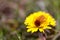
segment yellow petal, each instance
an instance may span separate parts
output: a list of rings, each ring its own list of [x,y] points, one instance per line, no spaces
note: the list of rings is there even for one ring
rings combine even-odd
[[[29,32],[33,29],[28,29],[27,32]]]
[[[36,32],[37,30],[38,32],[38,28],[32,28],[32,33]]]
[[[47,26],[46,26],[42,29],[53,29],[51,27]]]
[[[34,28],[34,26],[28,26],[25,28]]]
[[[39,29],[40,32],[44,32],[44,29]]]
[[[46,27],[46,29],[53,29],[50,27]]]
[[[54,26],[52,27],[56,26],[56,21],[51,21],[51,23],[50,24]]]

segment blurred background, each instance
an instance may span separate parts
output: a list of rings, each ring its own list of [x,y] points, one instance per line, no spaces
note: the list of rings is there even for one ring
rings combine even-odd
[[[38,40],[38,35],[36,34],[27,33],[26,30],[24,23],[25,18],[30,14],[37,11],[45,11],[50,13],[55,19],[57,23],[56,27],[54,31],[56,32],[54,34],[52,30],[52,33],[49,34],[47,38],[47,40],[60,40],[60,0],[0,0],[0,40]]]

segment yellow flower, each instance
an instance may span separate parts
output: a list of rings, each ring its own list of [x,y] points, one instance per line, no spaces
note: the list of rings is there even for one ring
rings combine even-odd
[[[39,11],[37,12],[36,12],[28,16],[25,21],[24,24],[28,26],[25,27],[28,28],[27,32],[32,32],[33,33],[38,31],[38,30],[43,33],[44,31],[44,30],[48,29],[52,29],[53,26],[54,28],[56,24],[56,23],[55,19],[48,13],[47,12]],[[51,26],[48,25],[52,25],[52,27]]]

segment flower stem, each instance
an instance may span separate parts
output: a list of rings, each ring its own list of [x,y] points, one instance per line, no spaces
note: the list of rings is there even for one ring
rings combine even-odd
[[[46,38],[45,35],[44,37],[42,33],[38,33],[39,39],[37,40],[46,40]]]

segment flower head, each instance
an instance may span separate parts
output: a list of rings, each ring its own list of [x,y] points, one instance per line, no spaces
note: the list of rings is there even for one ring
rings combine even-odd
[[[44,32],[46,29],[53,29],[51,28],[53,27],[56,25],[56,21],[55,20],[49,13],[41,11],[37,11],[39,12],[36,12],[28,16],[25,21],[24,24],[28,26],[25,27],[28,28],[27,32],[32,32],[33,33],[38,31],[39,30],[40,32]],[[51,27],[51,26],[48,25],[52,25],[53,26]]]

